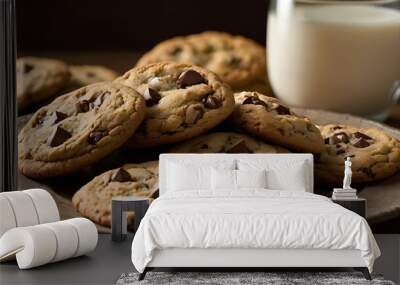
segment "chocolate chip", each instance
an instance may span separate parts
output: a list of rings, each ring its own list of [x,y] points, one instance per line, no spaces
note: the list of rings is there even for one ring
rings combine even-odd
[[[359,169],[370,178],[375,178],[376,174],[374,173],[373,172],[370,168],[361,168],[363,169]]]
[[[23,73],[26,74],[33,70],[34,68],[34,66],[29,64],[24,64],[23,69]]]
[[[67,118],[69,116],[66,114],[58,111],[54,111],[50,117],[49,117],[48,121],[50,125],[52,125],[56,124],[61,121]]]
[[[126,182],[133,181],[132,177],[131,176],[127,171],[122,168],[119,168],[116,172],[115,171],[111,177],[111,181],[114,182]]]
[[[50,137],[48,139],[48,143],[51,147],[55,147],[60,145],[62,144],[70,138],[73,136],[67,131],[59,126],[57,126],[57,127]]]
[[[325,138],[324,141],[325,144],[329,144],[330,140],[330,138]]]
[[[289,108],[286,107],[281,105],[277,105],[279,106],[275,109],[279,115],[289,115],[291,114]]]
[[[107,96],[111,95],[111,92],[107,91],[105,92],[104,92],[96,97],[95,101],[90,104],[91,107],[93,108],[97,107],[97,108],[101,106],[102,105],[104,101]]]
[[[343,143],[347,143],[349,142],[349,138],[347,134],[344,132],[340,132],[331,136],[330,140],[330,144],[337,144],[343,142]]]
[[[87,77],[92,78],[94,78],[96,75],[92,72],[89,71],[86,73]]]
[[[144,91],[143,96],[146,102],[146,106],[151,106],[156,104],[160,101],[161,97],[157,90],[156,90],[152,88],[148,88]]]
[[[371,140],[373,139],[369,136],[365,134],[360,132],[357,132],[353,134],[354,136],[354,137],[358,138],[362,138],[366,140]]]
[[[331,129],[335,130],[342,129],[342,127],[340,126],[335,126]]]
[[[235,68],[241,67],[240,66],[242,62],[241,58],[234,56],[232,56],[229,62],[229,66],[230,65]]]
[[[215,51],[215,48],[211,45],[207,45],[203,50],[203,52],[207,54],[211,53]]]
[[[176,56],[182,52],[182,48],[178,46],[175,47],[169,51],[169,54],[172,56]]]
[[[209,94],[204,97],[202,101],[205,106],[206,107],[210,109],[216,109],[220,107],[221,107],[222,103],[221,102],[217,97],[213,96],[213,94]]]
[[[256,97],[245,97],[245,98],[242,102],[243,105],[248,104],[255,104],[253,103],[257,100],[254,99]],[[257,98],[258,101],[259,99]]]
[[[343,149],[338,150],[336,151],[336,155],[344,154],[345,152],[345,150]]]
[[[353,146],[357,147],[358,148],[364,148],[370,146],[370,143],[366,140],[363,138],[358,139],[354,144],[353,142]]]
[[[203,78],[201,74],[196,71],[192,70],[187,70],[180,75],[177,81],[177,84],[178,88],[185,88],[189,86],[195,85],[197,84],[206,83],[205,79]]]
[[[204,111],[201,106],[197,105],[191,105],[186,109],[185,116],[185,123],[188,124],[194,124],[200,119],[201,119],[204,113]]]
[[[242,104],[247,104],[260,105],[265,107],[268,108],[268,104],[263,101],[262,100],[257,97],[259,96],[248,96],[250,97],[246,97],[244,101],[243,100]]]
[[[235,144],[230,147],[231,148],[226,149],[226,153],[252,153],[252,152],[247,146],[245,140],[242,139]]]
[[[109,133],[108,132],[107,130],[98,130],[90,133],[88,137],[88,143],[92,145],[94,145]]]
[[[81,100],[77,102],[75,106],[76,108],[77,113],[83,113],[88,112],[90,108],[90,104],[88,100]]]

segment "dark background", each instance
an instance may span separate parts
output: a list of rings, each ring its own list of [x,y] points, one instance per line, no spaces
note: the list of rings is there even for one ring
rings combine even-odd
[[[266,21],[268,6],[268,0],[247,0],[243,1],[211,0],[194,1],[189,0],[75,0],[17,0],[18,42],[19,51],[30,50],[83,50],[87,49],[108,50],[128,50],[142,51],[150,48],[159,41],[178,35],[182,35],[209,30],[221,30],[235,34],[241,34],[254,39],[261,43],[265,43]]]

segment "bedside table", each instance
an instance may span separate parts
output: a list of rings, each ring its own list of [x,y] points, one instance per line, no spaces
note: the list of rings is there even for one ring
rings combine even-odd
[[[136,232],[137,229],[149,206],[150,199],[145,197],[125,196],[121,196],[117,197],[112,197],[112,228],[111,226],[112,233],[112,241],[122,241],[126,239],[127,233],[127,212],[132,210],[135,214],[134,223],[134,231]]]
[[[331,199],[334,203],[338,204],[347,209],[352,211],[365,218],[366,218],[366,199],[362,198],[357,198],[355,199],[344,199],[340,200],[336,199]]]

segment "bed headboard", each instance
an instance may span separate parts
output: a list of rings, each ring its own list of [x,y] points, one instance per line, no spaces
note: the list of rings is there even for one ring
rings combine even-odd
[[[313,158],[312,154],[293,154],[288,154],[161,154],[159,161],[159,194],[162,195],[168,191],[168,183],[167,166],[168,162],[187,160],[196,164],[197,161],[200,164],[208,163],[211,165],[219,160],[227,161],[228,160],[236,161],[253,159],[256,160],[262,160],[272,164],[277,163],[281,163],[283,162],[288,164],[295,163],[304,162],[307,169],[305,173],[306,177],[305,178],[308,182],[306,191],[313,193]]]

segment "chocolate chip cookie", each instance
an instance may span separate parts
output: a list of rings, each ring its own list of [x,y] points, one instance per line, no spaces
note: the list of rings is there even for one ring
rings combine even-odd
[[[50,104],[38,110],[20,132],[18,138],[19,166],[20,171],[27,176],[34,177],[47,177],[63,175],[74,172],[99,160],[123,144],[135,131],[144,118],[145,114],[145,103],[143,97],[131,88],[115,83],[97,83],[77,90],[57,98]]]
[[[168,61],[192,64],[206,68],[216,73],[235,90],[255,90],[263,92],[272,92],[267,82],[266,67],[266,55],[265,48],[252,40],[241,36],[235,36],[221,32],[209,31],[203,33],[182,37],[178,37],[162,42],[147,53],[138,61],[137,65],[142,66],[151,63],[163,61]]]
[[[217,125],[230,115],[234,107],[233,93],[230,87],[221,81],[217,75],[205,69],[192,65],[163,62],[134,68],[115,81],[134,89],[146,99],[146,119],[126,145],[135,148],[144,148],[173,143],[188,139],[203,133]]]
[[[103,226],[111,226],[111,202],[113,197],[118,196],[142,196],[149,197],[158,190],[158,161],[152,161],[140,164],[127,164],[117,169],[110,170],[96,177],[77,192],[75,194],[72,199],[73,204],[80,214]],[[128,224],[132,224],[134,216],[130,212],[128,215]]]
[[[71,79],[69,85],[69,89],[75,89],[95,83],[100,82],[107,81],[111,81],[118,77],[118,74],[114,71],[108,68],[102,66],[86,65],[77,66],[79,65],[73,65],[69,67],[71,75]]]
[[[321,133],[325,141],[325,150],[320,155],[315,163],[317,176],[321,181],[333,183],[339,185],[343,182],[344,168],[344,161],[346,157],[352,156],[352,181],[355,183],[362,183],[382,179],[392,175],[400,168],[400,144],[398,140],[389,136],[381,130],[370,128],[358,128],[342,125],[331,125],[320,126]]]
[[[195,138],[172,147],[168,152],[175,153],[286,153],[291,152],[279,146],[269,144],[246,135],[232,132],[217,132],[201,136]]]
[[[28,57],[18,58],[16,64],[17,86],[17,100],[18,110],[20,111],[31,105],[56,96],[67,84],[70,78],[70,73],[67,66],[64,62],[58,60],[43,58]]]
[[[278,99],[266,96],[256,92],[242,92],[234,94],[235,98],[235,109],[230,117],[229,121],[233,127],[266,140],[299,152],[305,152],[318,153],[324,150],[324,142],[319,129],[307,118],[296,115],[291,109],[281,103]]]

